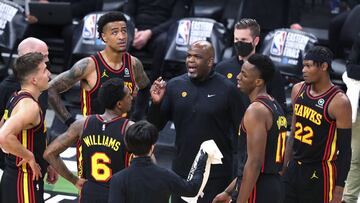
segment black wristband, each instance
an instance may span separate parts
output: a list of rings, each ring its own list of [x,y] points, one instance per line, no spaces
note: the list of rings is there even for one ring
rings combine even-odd
[[[74,122],[75,122],[76,119],[73,117],[68,118],[65,122],[66,126],[68,126],[68,127]]]

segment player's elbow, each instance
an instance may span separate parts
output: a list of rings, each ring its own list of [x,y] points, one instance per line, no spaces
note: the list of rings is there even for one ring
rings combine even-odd
[[[50,151],[48,147],[44,152],[43,154],[43,158],[48,162],[50,162],[51,159],[52,161],[55,157],[54,153]]]
[[[9,146],[9,135],[7,134],[1,133],[0,136],[0,147],[6,150]]]

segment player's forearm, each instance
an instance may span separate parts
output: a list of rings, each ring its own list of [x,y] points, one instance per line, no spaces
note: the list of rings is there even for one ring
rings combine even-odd
[[[68,119],[71,118],[71,114],[69,112],[66,108],[62,100],[61,99],[59,94],[55,88],[49,88],[48,93],[48,101],[51,106],[56,113],[63,122],[64,122]]]
[[[56,171],[58,173],[67,180],[73,184],[76,185],[77,182],[79,178],[72,173],[66,166],[62,159],[61,159],[59,155],[55,155],[55,154],[50,153],[48,154],[44,154],[44,157],[48,162]]]
[[[288,167],[288,164],[292,158],[293,152],[293,144],[294,138],[293,136],[289,136],[286,141],[285,154],[284,156],[284,160],[282,172],[283,175],[286,171]]]
[[[9,134],[5,136],[1,136],[1,147],[7,152],[23,159],[30,160],[32,157],[33,159],[33,153],[24,147],[18,140],[15,135],[11,135]]]
[[[253,161],[248,159],[246,163],[244,168],[243,179],[242,179],[240,188],[237,200],[237,203],[246,203],[248,200],[252,190],[253,190],[254,187],[259,176],[261,168],[261,162],[255,160]]]

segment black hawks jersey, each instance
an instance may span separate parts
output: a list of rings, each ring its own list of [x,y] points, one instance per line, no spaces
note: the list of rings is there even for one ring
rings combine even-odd
[[[107,187],[113,174],[128,166],[129,160],[128,161],[129,156],[125,149],[124,136],[125,130],[128,123],[128,119],[118,117],[106,122],[98,115],[92,115],[87,117],[84,124],[83,133],[77,144],[78,175],[90,181],[99,183]]]
[[[39,112],[41,120],[39,124],[31,129],[23,130],[18,134],[16,136],[20,143],[27,149],[33,153],[36,161],[40,166],[42,171],[46,171],[47,166],[47,162],[43,158],[43,154],[45,150],[47,144],[46,129],[46,125],[44,121],[44,117],[41,111],[41,107],[39,105]],[[20,100],[26,98],[30,98],[39,104],[32,96],[32,95],[26,92],[21,92],[19,93],[14,93],[10,98],[7,104],[6,108],[4,112],[3,118],[6,122],[11,116],[13,110]],[[32,171],[28,164],[24,164],[20,167],[17,167],[17,165],[22,159],[22,158],[15,156],[11,154],[7,154],[5,157],[5,161],[6,165],[13,169],[18,169],[25,173],[32,173]]]
[[[82,114],[85,116],[92,114],[102,114],[105,109],[100,103],[97,99],[98,91],[102,84],[106,81],[111,78],[119,78],[123,79],[125,84],[129,89],[131,94],[136,87],[133,70],[131,67],[131,55],[127,52],[123,54],[122,59],[122,67],[118,70],[114,69],[107,64],[100,52],[95,55],[91,56],[95,63],[97,76],[97,80],[95,85],[90,91],[84,90],[86,89],[81,89],[81,104]]]
[[[264,96],[259,96],[253,101],[262,103],[272,113],[273,121],[272,126],[267,133],[267,138],[265,156],[264,163],[262,164],[261,173],[266,174],[277,174],[282,168],[284,158],[287,126],[287,123],[285,115],[283,110],[277,101],[271,98]],[[242,120],[240,130],[239,145],[238,149],[240,153],[239,155],[240,159],[238,175],[239,175],[241,180],[243,171],[247,158],[247,149],[246,145],[247,139],[247,133],[244,125]]]
[[[294,107],[295,121],[295,128],[293,149],[294,153],[294,159],[305,163],[322,162],[322,161],[327,162],[336,160],[336,121],[331,118],[328,113],[328,108],[329,104],[336,94],[342,91],[337,86],[333,86],[319,96],[312,96],[310,93],[311,85],[304,83],[300,89],[299,93],[296,95]]]

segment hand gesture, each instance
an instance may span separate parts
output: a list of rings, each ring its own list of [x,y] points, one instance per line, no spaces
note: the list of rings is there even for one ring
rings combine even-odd
[[[19,162],[17,166],[19,167],[23,165],[24,164],[28,163],[32,171],[32,178],[33,182],[35,180],[40,180],[38,179],[42,177],[41,170],[41,169],[39,165],[40,164],[37,164],[33,155],[32,155],[30,159],[23,159]]]
[[[59,174],[58,176],[58,174],[53,167],[49,165],[47,169],[47,180],[46,178],[47,183],[51,184],[55,184],[57,182]]]
[[[213,199],[212,203],[229,203],[231,201],[231,197],[228,193],[224,192],[223,192],[219,194]]]
[[[82,178],[79,178],[76,183],[75,186],[77,189],[81,191],[84,184],[87,180]]]
[[[160,77],[156,80],[155,80],[150,89],[151,98],[153,102],[153,103],[157,104],[161,102],[165,93],[166,82],[161,78],[163,77]]]

